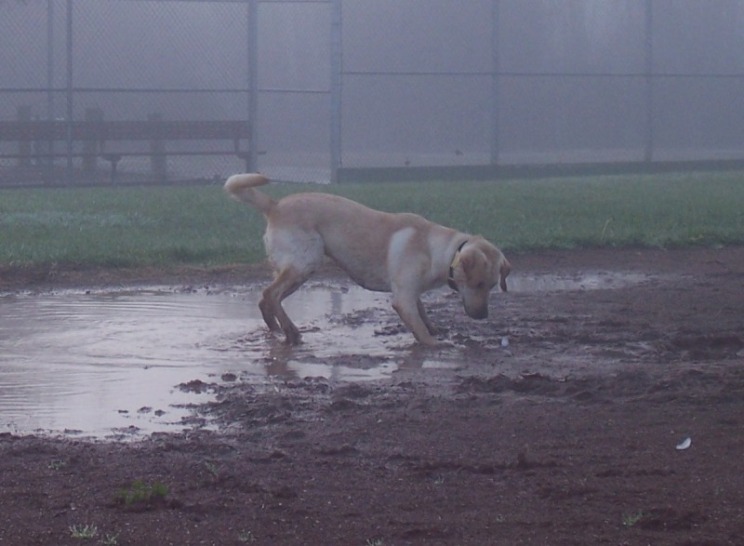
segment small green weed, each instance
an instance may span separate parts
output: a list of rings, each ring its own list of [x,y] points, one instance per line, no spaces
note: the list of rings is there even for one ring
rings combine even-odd
[[[71,525],[69,528],[70,533],[72,538],[78,539],[87,540],[94,538],[98,534],[98,530],[97,525],[81,524],[79,525]]]
[[[168,487],[164,484],[160,482],[156,482],[149,484],[141,480],[135,480],[128,489],[121,490],[117,493],[116,500],[128,507],[139,505],[147,505],[159,500],[163,501],[168,494]]]
[[[66,462],[62,460],[55,460],[57,459],[53,460],[48,464],[48,468],[56,471],[61,469],[65,467],[66,466]]]
[[[642,511],[639,511],[634,513],[629,513],[623,514],[622,519],[622,523],[624,527],[629,528],[634,526],[643,519],[644,515]]]
[[[216,479],[219,477],[219,470],[218,466],[214,463],[210,461],[205,461],[204,465],[208,472]]]
[[[239,533],[238,538],[238,542],[245,544],[251,544],[255,542],[256,538],[250,530],[244,530]]]
[[[106,534],[104,538],[100,540],[103,546],[116,546],[119,544],[118,539],[118,534]]]

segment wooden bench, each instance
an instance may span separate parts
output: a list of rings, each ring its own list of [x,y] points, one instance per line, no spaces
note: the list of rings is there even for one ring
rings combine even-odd
[[[246,171],[250,166],[250,125],[248,121],[182,121],[160,120],[134,121],[74,121],[70,123],[63,121],[0,121],[0,146],[7,142],[18,142],[18,152],[4,153],[0,147],[0,158],[17,158],[20,165],[30,165],[32,158],[37,160],[73,157],[83,159],[83,172],[95,170],[95,161],[98,156],[111,164],[111,181],[116,180],[118,162],[124,157],[139,156],[150,156],[154,177],[166,179],[166,157],[171,156],[216,156],[235,155],[246,161]],[[165,144],[169,141],[226,141],[226,146],[220,149],[167,150]],[[73,143],[83,142],[82,150],[69,153],[66,147],[57,151],[52,143],[69,141]],[[147,146],[133,148],[116,144],[124,141],[135,142],[148,142]]]

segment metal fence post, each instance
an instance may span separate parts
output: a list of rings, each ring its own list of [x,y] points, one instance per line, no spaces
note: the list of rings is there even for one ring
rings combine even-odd
[[[54,95],[53,91],[54,83],[54,0],[47,0],[47,92],[46,117],[47,121],[53,121],[55,117],[54,108]],[[52,181],[53,177],[54,160],[53,156],[54,150],[54,142],[51,138],[46,144],[49,155],[46,160],[45,184]]]
[[[652,0],[645,0],[645,7],[644,22],[645,30],[644,57],[645,111],[644,162],[650,163],[654,157],[654,87],[653,83],[654,77],[653,42],[653,11]]]
[[[67,0],[66,27],[66,69],[67,75],[66,89],[67,95],[66,99],[67,103],[66,108],[66,123],[67,127],[66,136],[66,156],[67,161],[65,181],[69,184],[73,182],[73,133],[73,114],[74,110],[73,97],[73,4],[72,0]]]
[[[500,71],[499,32],[499,16],[500,0],[492,0],[491,25],[491,68],[492,72],[491,87],[491,128],[490,161],[491,165],[497,165],[499,161],[500,135],[500,126],[499,122],[500,114]]]
[[[245,168],[249,172],[255,172],[258,168],[257,162],[258,152],[258,74],[258,6],[257,0],[247,0],[247,57],[248,65],[247,69],[248,81],[248,116],[250,139]]]
[[[342,0],[332,0],[331,8],[330,65],[331,72],[330,79],[330,183],[338,183],[338,172],[342,162],[342,117],[341,113],[342,109],[343,62],[342,57]]]

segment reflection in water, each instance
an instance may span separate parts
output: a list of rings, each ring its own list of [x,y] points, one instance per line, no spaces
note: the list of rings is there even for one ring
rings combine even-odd
[[[509,276],[509,292],[544,292],[610,289],[616,289],[641,283],[648,279],[648,275],[642,273],[594,272],[582,272],[581,274],[567,275],[542,275],[530,274]]]
[[[214,384],[228,371],[244,381],[262,383],[270,376],[285,378],[323,377],[333,381],[357,381],[383,378],[402,368],[456,367],[462,360],[459,348],[434,351],[418,350],[410,333],[396,327],[400,323],[389,305],[389,296],[350,286],[311,284],[285,302],[289,314],[303,330],[303,345],[291,348],[266,332],[257,309],[259,289],[214,293],[203,291],[183,293],[164,289],[87,293],[70,291],[58,294],[0,296],[0,432],[80,431],[86,435],[103,436],[115,429],[137,428],[142,431],[180,430],[188,410],[180,406],[208,401],[210,394],[183,393],[176,385],[196,380]],[[510,276],[511,292],[613,288],[644,279],[599,274],[580,277]]]

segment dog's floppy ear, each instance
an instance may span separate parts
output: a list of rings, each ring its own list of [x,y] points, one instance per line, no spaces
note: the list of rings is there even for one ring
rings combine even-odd
[[[465,275],[466,281],[470,279],[472,275],[472,271],[476,264],[476,258],[473,253],[469,252],[470,253],[460,254],[459,258],[459,262]]]
[[[507,288],[506,279],[509,274],[511,270],[511,265],[509,261],[504,257],[501,263],[499,268],[500,280],[500,287],[503,292],[507,292]]]

